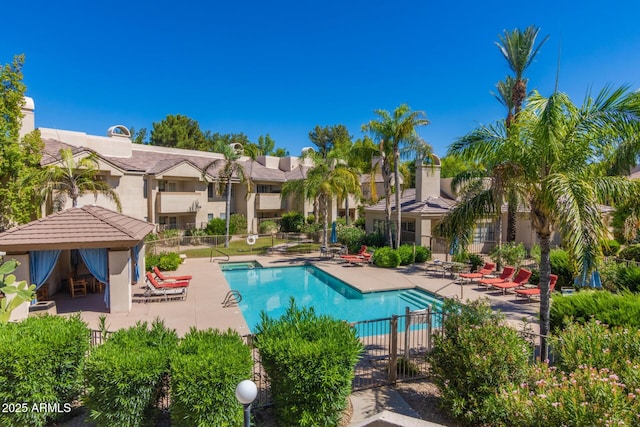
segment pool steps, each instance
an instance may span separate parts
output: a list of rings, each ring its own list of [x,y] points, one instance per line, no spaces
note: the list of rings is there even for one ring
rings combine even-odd
[[[434,305],[433,300],[423,293],[414,289],[410,289],[402,292],[399,296],[402,299],[414,305],[418,306],[419,309],[423,309]],[[440,304],[436,303],[434,304],[439,308]]]

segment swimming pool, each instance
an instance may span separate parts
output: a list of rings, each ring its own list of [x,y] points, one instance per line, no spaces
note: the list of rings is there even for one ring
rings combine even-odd
[[[416,289],[363,293],[325,272],[313,266],[288,267],[224,270],[223,273],[231,289],[237,290],[243,295],[239,307],[251,331],[260,322],[260,313],[264,311],[274,319],[284,314],[289,304],[290,298],[294,296],[297,306],[313,306],[318,314],[324,314],[351,322],[389,317],[395,314],[404,314],[407,306],[413,311],[431,306],[437,308],[441,306],[442,301],[427,293]]]

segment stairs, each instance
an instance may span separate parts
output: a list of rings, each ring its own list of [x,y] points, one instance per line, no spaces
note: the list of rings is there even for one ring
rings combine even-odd
[[[413,305],[418,307],[418,309],[424,309],[430,306],[433,309],[439,309],[443,303],[441,301],[423,292],[414,289],[410,289],[401,292],[399,296],[402,300],[406,301]]]

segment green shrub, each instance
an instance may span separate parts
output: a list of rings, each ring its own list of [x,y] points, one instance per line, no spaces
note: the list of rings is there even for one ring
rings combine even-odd
[[[175,271],[182,262],[183,261],[180,257],[178,253],[174,252],[164,252],[159,254],[152,254],[150,253],[145,255],[145,265],[146,271],[151,271],[154,266],[157,266],[160,270],[165,271]]]
[[[534,260],[537,265],[540,265],[541,259],[541,250],[540,245],[536,243],[532,247],[529,252],[529,256]]]
[[[600,271],[603,288],[613,292],[618,292],[626,290],[633,292],[640,292],[640,268],[634,264],[620,263],[611,262],[604,265]]]
[[[304,217],[302,213],[296,212],[287,212],[282,215],[281,224],[281,228],[283,232],[299,232],[304,225]]]
[[[313,214],[309,214],[306,219],[306,223],[309,224],[314,224],[315,222],[315,215]]]
[[[412,264],[415,260],[414,251],[414,245],[401,245],[396,251],[400,259],[400,265],[408,265]]]
[[[466,305],[447,299],[443,307],[444,319],[443,323],[444,335],[436,335],[433,350],[428,356],[433,379],[440,389],[442,406],[454,417],[474,424],[480,424],[484,422],[482,409],[485,402],[502,384],[519,383],[526,378],[529,355],[528,345],[513,328],[503,324],[503,316],[493,313],[487,300],[477,300]]]
[[[259,224],[259,233],[262,234],[273,234],[271,233],[276,232],[280,229],[278,225],[275,221],[267,220],[268,221],[264,221]]]
[[[632,244],[622,249],[618,254],[618,258],[626,260],[631,260],[635,261],[640,262],[640,244]]]
[[[540,280],[540,273],[539,269],[535,268],[534,267],[531,271],[532,274],[531,275],[527,283],[531,285],[538,285]]]
[[[431,259],[431,250],[432,249],[421,246],[416,246],[416,253],[415,262],[418,263],[423,263],[428,260]]]
[[[316,315],[313,308],[297,308],[293,299],[286,313],[279,319],[269,318],[263,311],[261,321],[256,329],[255,343],[261,355],[265,370],[270,379],[275,414],[280,426],[337,426],[348,403],[347,399],[350,394],[355,365],[363,349],[354,329],[348,323],[325,316]]]
[[[640,295],[627,292],[619,294],[613,294],[607,291],[599,291],[583,290],[571,295],[564,296],[554,293],[550,311],[550,322],[552,330],[557,329],[564,329],[571,320],[582,323],[589,321],[592,317],[613,327],[618,326],[640,329]]]
[[[158,234],[154,233],[150,233],[146,236],[145,237],[145,242],[151,242],[159,240],[159,238]]]
[[[363,244],[363,239],[366,234],[364,231],[356,227],[351,227],[341,226],[337,228],[337,237],[339,242],[347,247],[349,253],[357,253]]]
[[[168,230],[164,230],[162,234],[163,235],[163,239],[168,239],[178,237],[180,236],[180,231],[176,229],[166,229]]]
[[[614,240],[607,240],[603,245],[602,247],[603,255],[607,257],[612,256],[616,256],[620,250],[621,249],[621,245],[618,241]]]
[[[171,359],[171,419],[174,426],[208,426],[241,425],[243,418],[242,406],[235,399],[235,388],[239,382],[251,376],[253,363],[250,349],[243,342],[241,337],[235,332],[230,330],[223,333],[217,330],[199,331],[193,327],[180,342],[176,352]]]
[[[221,218],[213,218],[206,224],[205,230],[208,235],[226,235],[226,220]],[[230,235],[235,234],[235,230],[232,227],[230,221],[229,233]]]
[[[503,384],[498,393],[488,398],[483,411],[486,425],[501,426],[592,426],[638,425],[637,415],[640,411],[640,400],[636,396],[637,391],[626,387],[610,369],[597,369],[585,364],[568,374],[542,364],[531,369],[528,379],[520,383],[511,382]]]
[[[303,233],[311,234],[321,232],[323,229],[323,224],[321,223],[309,223],[305,225],[304,225],[300,231]]]
[[[242,234],[247,232],[247,221],[245,216],[241,214],[235,213],[230,215],[230,234]]]
[[[365,230],[366,226],[366,221],[365,217],[359,217],[354,221],[352,222],[353,226],[357,227],[363,230]]]
[[[471,271],[477,271],[479,267],[483,266],[484,264],[484,260],[480,255],[474,254],[469,254],[468,257],[468,261],[471,265]]]
[[[386,244],[386,237],[380,232],[373,232],[375,233],[366,234],[361,242],[369,247],[384,247]]]
[[[120,330],[111,335],[105,343],[93,349],[89,355],[84,371],[88,389],[84,401],[96,426],[138,426],[153,425],[157,414],[156,403],[163,394],[163,384],[169,373],[169,360],[176,347],[178,339],[175,331],[167,329],[162,321],[155,320],[149,329],[147,322],[139,323],[134,327]]]
[[[30,317],[18,323],[10,323],[0,326],[0,401],[9,404],[25,404],[27,410],[23,412],[1,410],[0,415],[0,426],[43,426],[57,419],[60,414],[50,410],[32,410],[34,404],[49,403],[59,405],[59,411],[70,411],[72,402],[79,397],[82,387],[82,370],[85,355],[90,346],[90,332],[87,326],[78,316],[67,317],[47,316]]]
[[[550,255],[551,273],[558,275],[558,280],[555,287],[560,288],[564,286],[572,286],[574,277],[574,266],[570,259],[568,252],[562,249],[551,249]]]
[[[510,266],[519,267],[526,255],[526,251],[522,243],[517,244],[513,243],[508,243],[496,246],[490,251],[489,256],[492,260],[492,261],[501,266]]]
[[[597,320],[592,319],[586,323],[571,323],[563,330],[551,338],[550,343],[554,349],[554,353],[557,357],[556,366],[566,372],[574,372],[582,365],[593,367],[599,369],[608,369],[617,374],[621,382],[625,384],[630,391],[640,388],[640,372],[637,367],[640,363],[640,330],[620,327],[611,328]]]
[[[385,246],[380,248],[376,250],[373,256],[373,262],[376,266],[386,268],[397,268],[400,264],[400,257],[396,251],[390,248]]]

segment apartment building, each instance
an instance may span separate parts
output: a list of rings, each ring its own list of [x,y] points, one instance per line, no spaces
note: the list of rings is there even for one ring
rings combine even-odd
[[[92,153],[97,154],[100,176],[111,185],[120,198],[123,213],[156,224],[157,229],[201,227],[213,218],[224,218],[226,213],[226,194],[217,190],[216,181],[224,160],[222,154],[147,145],[134,144],[126,127],[118,125],[108,129],[106,136],[89,135],[83,132],[45,128],[39,128],[44,145],[41,165],[46,166],[60,162],[59,151],[64,148],[71,149],[75,159],[80,159]],[[244,156],[240,160],[251,185],[242,184],[237,176],[232,177],[232,191],[231,212],[246,215],[249,232],[257,232],[260,222],[267,219],[281,217],[285,212],[294,211],[313,213],[313,206],[311,202],[291,198],[283,200],[280,195],[282,186],[286,181],[303,178],[312,165],[309,158],[261,156],[254,160]],[[35,129],[35,106],[32,99],[28,98],[23,110],[22,135]],[[78,200],[80,206],[93,204],[116,210],[115,204],[102,196],[85,195]],[[329,210],[331,222],[339,215],[345,215],[345,203],[334,200]],[[355,217],[357,202],[352,197],[349,202],[350,214]]]

